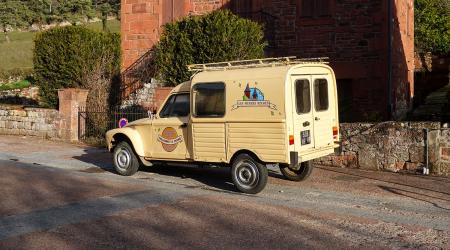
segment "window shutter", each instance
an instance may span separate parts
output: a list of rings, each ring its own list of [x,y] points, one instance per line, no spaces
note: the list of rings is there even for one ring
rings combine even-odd
[[[314,0],[302,0],[301,3],[301,16],[304,17],[312,17],[314,12]]]
[[[331,16],[330,15],[330,0],[316,0],[316,4],[315,13],[317,17]]]

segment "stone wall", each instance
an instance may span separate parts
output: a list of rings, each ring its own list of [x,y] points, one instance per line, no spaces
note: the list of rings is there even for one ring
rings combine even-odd
[[[38,104],[39,100],[39,88],[37,87],[30,87],[28,88],[20,89],[8,90],[0,91],[0,102],[5,103],[15,104],[22,105],[34,105]]]
[[[35,136],[39,136],[45,138],[57,139],[62,138],[63,130],[61,129],[64,121],[60,116],[58,110],[37,108],[25,108],[21,106],[5,105],[0,105],[0,134]]]
[[[430,168],[432,173],[446,175],[450,174],[450,129],[441,127],[440,123],[430,122],[386,122],[377,124],[367,123],[347,123],[341,124],[340,129],[342,145],[341,152],[316,160],[317,163],[331,166],[342,167],[357,168],[371,170],[383,170],[396,172],[401,171],[408,171],[421,172],[426,165],[427,160],[427,144],[428,146],[428,159]]]
[[[54,109],[32,108],[16,105],[0,105],[0,134],[34,136],[38,136],[50,139],[58,139],[72,141],[78,140],[78,110],[80,106],[85,106],[88,90],[72,89],[65,89],[58,92],[59,100],[59,110]]]

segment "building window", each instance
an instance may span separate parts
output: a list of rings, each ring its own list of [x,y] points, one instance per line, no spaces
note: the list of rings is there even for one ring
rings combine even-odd
[[[332,4],[332,0],[299,0],[300,14],[301,17],[308,18],[330,17],[332,13],[331,14]]]
[[[225,114],[225,83],[201,83],[195,85],[193,89],[195,106],[194,107],[194,113],[196,117],[223,117]]]

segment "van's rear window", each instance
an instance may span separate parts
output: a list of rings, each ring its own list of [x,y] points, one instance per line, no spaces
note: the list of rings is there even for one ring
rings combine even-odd
[[[297,112],[298,114],[302,114],[309,113],[311,110],[311,101],[310,88],[310,84],[309,80],[305,79],[301,79],[296,81],[295,85],[296,97],[296,102]]]
[[[328,83],[326,79],[316,79],[314,82],[314,92],[315,110],[318,111],[323,111],[328,110],[329,105],[328,88]]]
[[[197,117],[221,117],[225,115],[225,83],[199,83],[194,86],[194,98],[195,102],[194,111],[194,115]]]

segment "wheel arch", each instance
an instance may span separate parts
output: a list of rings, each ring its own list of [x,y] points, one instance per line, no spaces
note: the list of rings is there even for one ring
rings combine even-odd
[[[122,131],[118,131],[111,136],[111,142],[108,142],[112,144],[112,145],[110,150],[113,151],[115,146],[119,143],[123,141],[126,141],[132,148],[135,152],[137,156],[144,156],[144,149],[141,137],[140,136],[136,131],[128,130],[120,130]]]
[[[236,151],[230,159],[229,163],[232,164],[238,155],[239,156],[241,154],[247,154],[249,155],[257,161],[262,164],[265,164],[265,162],[261,160],[261,158],[255,153],[250,150],[245,149],[241,149],[241,150]]]

